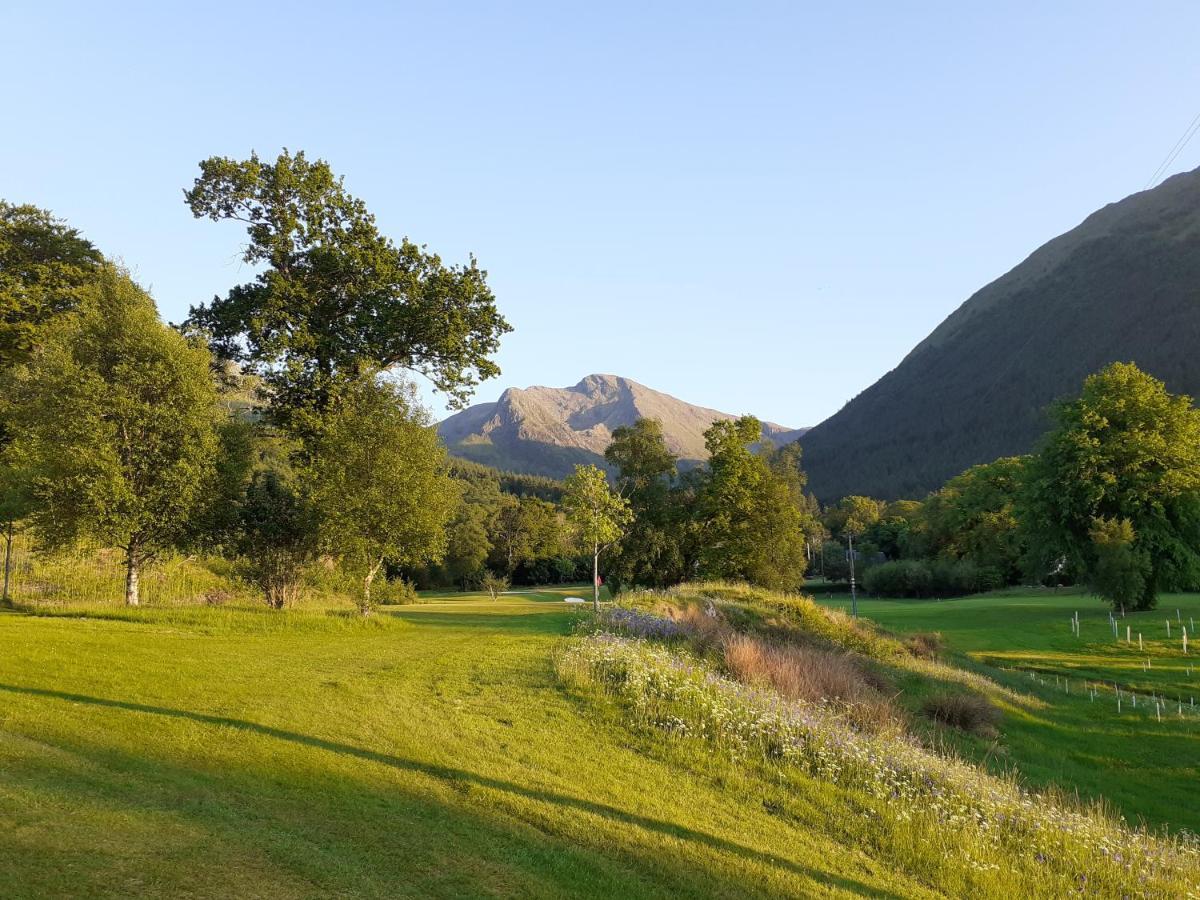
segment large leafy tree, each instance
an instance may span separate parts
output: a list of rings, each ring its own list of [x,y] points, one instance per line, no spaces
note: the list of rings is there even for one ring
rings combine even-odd
[[[10,604],[13,541],[19,524],[32,510],[32,494],[27,471],[15,458],[16,450],[4,452],[11,439],[12,400],[17,392],[9,381],[13,367],[29,359],[49,323],[59,315],[74,311],[89,293],[85,288],[95,278],[103,260],[99,252],[75,230],[47,211],[30,205],[15,205],[0,200],[0,531],[4,535],[3,586],[0,590],[0,603]]]
[[[706,446],[710,454],[708,472],[699,497],[701,532],[699,564],[702,573],[712,577],[742,579],[767,587],[790,590],[801,585],[806,567],[804,517],[796,482],[773,471],[768,459],[751,451],[751,446],[759,440],[762,424],[755,418],[747,415],[737,420],[716,422],[705,432]]]
[[[1138,608],[1152,608],[1158,591],[1194,587],[1200,580],[1200,415],[1188,397],[1170,395],[1163,383],[1128,363],[1116,363],[1086,379],[1080,397],[1055,408],[1056,426],[1030,461],[1019,503],[1019,517],[1027,534],[1031,562],[1043,572],[1059,557],[1084,578],[1096,578],[1103,554],[1128,544],[1128,556],[1143,573]],[[1111,568],[1111,556],[1104,563]]]
[[[86,287],[96,276],[102,262],[101,254],[75,230],[45,210],[29,205],[15,205],[0,201],[0,372],[27,358],[36,344],[39,330],[58,314],[76,309],[83,298],[90,295]]]
[[[983,568],[995,570],[1007,583],[1019,578],[1019,567],[1023,552],[1022,537],[1017,518],[1016,505],[1026,461],[1023,457],[1009,457],[973,467],[949,480],[944,487],[929,497],[923,508],[925,549],[929,555],[968,560]]]
[[[566,480],[562,504],[568,521],[574,529],[578,540],[591,553],[593,564],[593,608],[599,613],[599,561],[602,554],[620,539],[632,516],[627,500],[611,490],[604,472],[594,465],[577,465],[574,471]]]
[[[16,447],[30,475],[34,503],[31,519],[41,540],[53,548],[87,536],[125,551],[127,604],[138,604],[141,568],[163,551],[185,538],[190,517],[198,507],[201,491],[211,480],[220,412],[207,349],[186,339],[160,322],[152,300],[122,272],[107,267],[90,287],[81,314],[53,322],[41,348],[14,376]]]
[[[262,271],[251,281],[233,288],[226,296],[192,309],[189,324],[208,333],[217,355],[242,362],[265,379],[274,418],[304,437],[313,435],[337,391],[368,373],[398,368],[423,374],[456,405],[462,405],[479,382],[500,372],[490,358],[509,327],[498,312],[484,273],[472,259],[465,265],[451,266],[406,238],[397,245],[381,233],[362,201],[350,195],[326,162],[283,151],[274,162],[213,157],[200,163],[201,173],[185,197],[195,217],[245,222],[249,239],[242,258]]]
[[[502,493],[491,518],[491,541],[494,566],[510,579],[518,565],[540,557],[557,556],[561,548],[561,527],[554,504],[533,496],[519,497]]]
[[[361,578],[360,611],[366,614],[372,610],[371,587],[386,562],[401,567],[439,560],[446,546],[445,527],[459,502],[459,489],[448,474],[446,453],[428,419],[428,414],[418,405],[412,385],[378,377],[366,377],[342,390],[313,446],[307,471],[313,504],[319,515],[322,546]]]
[[[630,425],[614,429],[612,441],[605,452],[606,460],[617,469],[616,485],[619,492],[629,502],[632,516],[626,535],[614,551],[609,563],[610,584],[615,590],[627,585],[641,585],[659,588],[681,581],[686,575],[685,549],[686,519],[680,501],[684,494],[672,484],[676,471],[676,459],[667,447],[660,422],[653,419],[641,419]]]

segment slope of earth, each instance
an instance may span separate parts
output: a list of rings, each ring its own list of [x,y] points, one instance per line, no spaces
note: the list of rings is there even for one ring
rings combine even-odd
[[[1048,408],[1055,400],[1077,393],[1085,377],[1113,361],[1133,361],[1177,392],[1200,394],[1200,232],[1200,174],[1200,170],[1171,177],[1161,185],[1100,209],[1071,231],[1045,244],[1017,267],[971,296],[892,371],[802,438],[811,489],[826,502],[853,493],[885,498],[920,497],[971,465],[1029,452],[1049,425]]]
[[[622,377],[610,375],[590,375],[569,388],[532,387],[525,389],[508,388],[496,402],[477,404],[444,420],[437,429],[453,455],[501,469],[559,478],[568,474],[578,462],[603,465],[603,454],[616,428],[632,424],[640,418],[653,418],[661,422],[668,447],[686,466],[707,458],[703,433],[714,421],[732,419],[736,416],[685,402]],[[805,429],[790,429],[771,423],[763,423],[763,438],[780,445],[795,440]]]
[[[803,799],[806,818],[782,817],[757,799],[775,788],[708,755],[630,731],[605,710],[573,697],[556,682],[551,654],[575,618],[561,591],[511,595],[495,603],[475,598],[387,610],[366,623],[318,611],[283,614],[238,608],[147,609],[105,618],[0,616],[0,897],[558,897],[941,896],[838,835],[855,813],[835,792],[816,789]]]
[[[951,655],[966,666],[983,666],[986,675],[1047,700],[1047,707],[1034,713],[1014,709],[1005,716],[1001,740],[965,742],[958,749],[999,769],[1016,766],[1024,779],[1034,785],[1107,800],[1131,820],[1200,832],[1200,807],[1178,800],[1194,789],[1200,766],[1200,705],[1200,666],[1182,651],[1179,628],[1200,617],[1200,594],[1163,595],[1158,610],[1134,613],[1118,619],[1118,636],[1115,640],[1106,610],[1095,598],[1071,591],[1015,589],[948,601],[859,599],[859,614],[899,633],[940,632]],[[846,610],[849,599],[835,595],[821,604]],[[1151,697],[1165,697],[1168,702],[1161,719]],[[1069,619],[1079,613],[1080,635],[1073,634]],[[1119,713],[1113,683],[1122,689],[1124,699]],[[1173,622],[1173,639],[1166,639],[1167,618]],[[1140,695],[1135,707],[1128,691]],[[1128,626],[1133,643],[1123,641]],[[1143,636],[1141,652],[1137,645],[1139,631]],[[1098,686],[1094,700],[1088,686]]]

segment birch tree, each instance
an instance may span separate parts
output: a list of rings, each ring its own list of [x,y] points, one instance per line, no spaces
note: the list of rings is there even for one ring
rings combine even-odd
[[[95,292],[78,316],[61,318],[48,325],[41,348],[12,375],[15,442],[29,471],[32,497],[30,520],[41,543],[50,548],[67,546],[85,537],[124,551],[126,575],[125,598],[128,605],[138,605],[141,570],[182,538],[213,469],[220,413],[207,350],[162,324],[151,299],[124,273],[110,266],[87,290]]]
[[[602,554],[619,540],[632,517],[628,501],[611,490],[603,471],[593,465],[578,465],[566,481],[562,505],[568,521],[573,527],[579,540],[591,553],[593,561],[593,608],[599,613],[599,560]]]
[[[459,491],[448,473],[447,455],[425,411],[418,404],[411,384],[373,377],[365,378],[342,393],[315,442],[308,468],[312,504],[318,517],[321,546],[361,579],[358,609],[366,616],[373,608],[371,589],[386,564],[413,565],[439,560],[446,549],[446,527],[459,502]]]

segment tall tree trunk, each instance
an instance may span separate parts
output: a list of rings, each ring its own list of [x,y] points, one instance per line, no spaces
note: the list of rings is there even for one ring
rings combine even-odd
[[[593,592],[594,612],[600,613],[599,588],[598,567],[599,549],[597,546],[594,550],[593,561]]]
[[[10,589],[12,562],[12,551],[14,536],[14,522],[10,520],[5,531],[5,554],[3,578],[3,590],[0,596],[0,604],[7,606],[12,606]]]
[[[140,601],[139,585],[140,581],[140,563],[135,552],[132,548],[127,551],[126,565],[127,571],[125,590],[125,601],[127,606],[138,606]]]

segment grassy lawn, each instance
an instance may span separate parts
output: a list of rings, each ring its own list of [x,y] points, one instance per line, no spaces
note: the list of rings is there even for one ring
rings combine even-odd
[[[934,892],[837,836],[848,812],[817,791],[794,802],[809,805],[809,819],[781,816],[763,799],[773,788],[737,768],[625,727],[611,710],[565,693],[553,674],[552,653],[579,613],[560,601],[578,587],[489,599],[452,594],[440,602],[388,609],[366,621],[316,610],[279,617],[251,608],[144,609],[130,617],[0,615],[0,897],[388,897],[935,896]]]
[[[999,743],[963,742],[963,750],[997,768],[1015,766],[1032,786],[1054,786],[1087,798],[1106,797],[1130,820],[1200,831],[1200,806],[1188,801],[1200,780],[1200,644],[1193,645],[1189,656],[1182,653],[1176,608],[1186,626],[1192,616],[1200,621],[1200,594],[1163,595],[1158,610],[1118,617],[1120,641],[1114,640],[1106,607],[1093,597],[1078,592],[1010,591],[954,600],[859,600],[859,612],[899,633],[939,631],[952,654],[993,674],[998,681],[1034,693],[1048,702],[1040,711],[1007,707]],[[1112,684],[1144,694],[1135,710],[1127,697],[1118,716]],[[1153,693],[1170,699],[1159,722],[1149,696]],[[1106,682],[1107,688],[1093,701],[1083,688],[1088,681]],[[834,594],[832,600],[817,594],[822,604],[848,610],[849,598]],[[1073,635],[1068,619],[1078,610],[1081,636]],[[1132,644],[1124,643],[1126,625],[1132,631]],[[1144,651],[1138,652],[1137,633],[1143,634]],[[1041,682],[1030,681],[1029,671],[1040,673]],[[1171,618],[1171,641],[1167,640],[1166,619]],[[1193,695],[1198,705],[1194,713],[1189,706]]]

